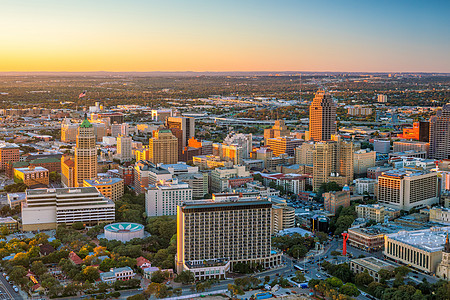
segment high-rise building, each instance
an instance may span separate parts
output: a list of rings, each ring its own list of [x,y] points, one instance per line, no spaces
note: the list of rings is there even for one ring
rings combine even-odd
[[[152,163],[156,164],[160,163],[169,164],[174,164],[178,162],[178,142],[177,138],[173,135],[171,131],[167,129],[161,129],[155,132],[155,136],[149,140],[149,159]]]
[[[97,179],[89,180],[83,180],[84,187],[94,187],[104,196],[114,201],[118,200],[123,196],[124,192],[124,180],[120,178],[109,177],[102,177]]]
[[[227,273],[237,263],[259,264],[264,268],[272,268],[281,264],[281,254],[273,250],[271,246],[271,235],[272,203],[268,201],[255,200],[251,201],[240,200],[236,201],[216,201],[200,200],[186,203],[177,207],[177,250],[176,263],[177,273],[187,270],[193,272],[196,279],[201,280],[212,278],[225,278]]]
[[[131,161],[133,157],[132,150],[132,138],[128,136],[119,135],[117,139],[117,153],[121,162],[127,161]]]
[[[269,148],[273,150],[273,155],[275,156],[279,156],[282,154],[286,154],[290,156],[294,156],[294,149],[302,144],[304,141],[300,139],[297,139],[293,137],[284,136],[284,137],[271,138],[267,139],[267,144],[266,144]]]
[[[378,153],[386,154],[390,152],[390,149],[391,145],[389,140],[374,140],[373,144],[374,146],[374,151]]]
[[[64,119],[64,120],[61,124],[61,141],[64,142],[68,143],[72,143],[76,141],[76,137],[78,126],[80,124],[75,123],[71,123],[69,119]]]
[[[151,113],[151,117],[153,121],[165,122],[169,117],[172,117],[172,110],[152,110]]]
[[[213,155],[219,157],[224,160],[233,162],[233,164],[241,164],[243,159],[243,148],[236,144],[229,145],[225,144],[214,143],[213,146]]]
[[[438,111],[437,115],[432,117],[430,120],[430,132],[429,136],[430,146],[430,157],[434,159],[450,159],[450,103],[443,106],[441,111]]]
[[[191,117],[168,117],[166,121],[166,127],[170,129],[173,128],[177,128],[182,130],[182,140],[181,149],[184,149],[187,145],[188,147],[188,142],[190,138],[195,137],[195,119]]]
[[[60,224],[72,224],[76,222],[82,222],[89,225],[112,222],[115,220],[115,205],[111,200],[105,197],[94,187],[80,187],[78,188],[35,189],[28,189],[26,192],[26,202],[22,203],[22,209],[21,213],[22,219],[22,227],[24,231],[54,229]]]
[[[414,122],[412,128],[403,128],[403,135],[402,133],[403,138],[417,140],[423,142],[429,142],[429,127],[430,123],[427,121],[421,121],[419,122]]]
[[[353,179],[354,174],[353,157],[354,154],[353,149],[353,143],[342,141],[339,136],[334,136],[332,141],[327,141],[315,143],[313,153],[313,186],[314,190],[318,190],[323,183],[334,182],[342,186],[350,184]]]
[[[246,178],[252,181],[253,179],[249,172],[246,170],[245,166],[240,166],[236,165],[231,168],[218,167],[211,171],[211,191],[216,193],[225,191],[230,185],[229,178],[242,178],[242,179]]]
[[[375,151],[371,151],[367,149],[362,149],[354,152],[354,174],[358,176],[364,175],[364,178],[367,173],[368,168],[373,167],[376,165],[376,153]]]
[[[333,192],[328,192],[323,194],[324,198],[324,207],[325,209],[335,215],[339,207],[349,207],[350,205],[350,192],[348,191],[331,191]]]
[[[310,139],[314,141],[326,141],[331,140],[331,136],[336,133],[336,107],[330,94],[323,91],[319,90],[316,94],[310,106],[309,117],[309,131]]]
[[[415,141],[395,141],[397,142],[393,142],[393,152],[403,152],[413,150],[419,152],[424,152],[428,153],[429,151],[429,143],[425,142]]]
[[[76,138],[75,157],[75,183],[77,187],[82,187],[84,179],[93,179],[97,177],[97,159],[96,138],[95,138],[93,125],[85,118],[81,124],[78,129],[78,133]]]
[[[237,145],[242,148],[242,159],[248,159],[250,156],[250,152],[252,152],[252,134],[247,134],[230,132],[224,140],[223,143],[227,145]]]
[[[187,183],[179,182],[177,178],[174,178],[170,181],[161,181],[149,186],[146,190],[145,199],[145,207],[147,216],[151,217],[155,216],[176,215],[177,211],[177,205],[181,205],[183,202],[192,200],[192,188]]]
[[[160,181],[167,181],[172,179],[172,175],[169,171],[158,166],[147,160],[141,160],[136,163],[134,169],[134,189],[137,194],[144,193],[146,188],[150,185],[153,185]]]
[[[267,144],[267,140],[270,138],[275,138],[279,137],[288,136],[290,135],[290,132],[285,124],[285,120],[276,120],[274,125],[272,128],[264,130],[264,139],[265,145]]]
[[[437,192],[437,173],[433,172],[419,171],[411,169],[399,169],[384,172],[378,177],[377,194],[378,202],[385,206],[408,211],[412,208],[419,208],[438,203],[439,200]]]
[[[295,148],[295,162],[296,164],[307,165],[313,165],[313,157],[314,143],[312,142],[303,142],[299,147]]]

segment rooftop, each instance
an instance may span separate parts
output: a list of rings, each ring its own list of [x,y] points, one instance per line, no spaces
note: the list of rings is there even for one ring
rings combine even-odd
[[[38,166],[34,167],[28,167],[18,168],[14,169],[16,170],[23,173],[27,173],[44,172],[48,172],[48,169]]]
[[[354,259],[351,261],[366,268],[376,272],[381,271],[379,270],[384,269],[392,271],[396,266],[386,261],[384,261],[375,257],[366,257],[362,258]]]
[[[59,195],[72,194],[77,194],[92,193],[99,194],[97,188],[93,187],[79,187],[77,188],[59,188],[37,189],[28,189],[26,192],[27,195],[32,195],[55,194]]]
[[[393,234],[388,235],[388,238],[395,240],[402,243],[410,245],[428,252],[433,252],[440,251],[443,249],[446,239],[447,234],[450,230],[450,227],[443,227],[439,228],[433,227],[429,229],[410,231],[403,231]]]
[[[92,186],[96,186],[111,185],[121,182],[123,182],[123,179],[114,177],[101,177],[103,178],[91,179],[93,180],[87,179],[83,180],[90,185]]]
[[[234,200],[216,202],[212,200],[196,200],[198,201],[185,202],[182,206],[183,210],[186,209],[203,209],[208,208],[231,207],[235,207],[259,205],[268,205],[272,206],[272,202],[265,200],[250,200],[248,201],[244,200],[232,201]]]

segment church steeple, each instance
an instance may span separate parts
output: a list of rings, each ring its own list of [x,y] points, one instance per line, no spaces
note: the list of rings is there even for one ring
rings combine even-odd
[[[447,253],[450,253],[450,245],[449,238],[449,234],[447,231],[446,242],[447,243],[445,243],[443,251]]]

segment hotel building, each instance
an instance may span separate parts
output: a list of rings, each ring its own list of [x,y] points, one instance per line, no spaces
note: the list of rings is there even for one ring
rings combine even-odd
[[[218,202],[203,200],[181,204],[177,209],[177,247],[176,266],[178,274],[186,269],[194,273],[196,279],[201,280],[212,278],[225,278],[227,273],[235,263],[246,263],[259,264],[265,268],[271,268],[281,264],[281,255],[271,249],[271,221],[272,203],[268,201],[228,201]]]
[[[186,201],[192,201],[192,188],[186,183],[182,182],[178,182],[178,179],[173,179],[170,181],[166,181],[158,182],[154,185],[150,185],[146,190],[145,199],[145,207],[147,216],[151,217],[153,216],[176,215],[177,211],[177,206]]]

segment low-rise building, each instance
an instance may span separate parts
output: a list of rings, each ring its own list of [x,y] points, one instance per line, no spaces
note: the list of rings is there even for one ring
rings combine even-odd
[[[365,258],[352,259],[350,262],[350,268],[353,273],[357,274],[367,272],[376,282],[380,282],[380,277],[378,272],[383,269],[392,272],[397,266],[389,262],[379,259],[375,257],[363,257]]]
[[[295,209],[287,205],[286,199],[276,196],[269,197],[269,201],[273,203],[272,210],[272,223],[271,221],[272,227],[271,234],[275,234],[285,229],[291,228],[295,227]]]
[[[306,185],[310,179],[311,176],[308,175],[292,174],[275,173],[269,174],[261,173],[265,186],[269,186],[272,181],[278,186],[282,187],[286,192],[290,192],[296,194],[300,192],[305,190]]]
[[[328,211],[334,214],[336,214],[337,211],[340,206],[345,207],[349,207],[350,205],[350,192],[348,191],[334,191],[332,192],[328,192],[323,194],[324,198],[324,208]]]
[[[111,268],[109,272],[106,272],[100,273],[100,278],[102,282],[109,284],[111,284],[119,280],[122,281],[126,281],[134,278],[135,274],[131,267],[125,266],[127,267],[115,268]]]
[[[432,274],[436,272],[438,266],[442,259],[442,252],[450,227],[440,227],[442,228],[432,227],[434,228],[412,231],[400,231],[400,232],[387,235],[385,240],[384,255],[389,258],[398,262],[402,263],[411,267],[429,274]]]
[[[355,193],[359,195],[364,195],[362,194],[368,193],[369,195],[373,195],[375,191],[375,187],[377,182],[377,180],[368,178],[359,178],[354,180],[355,186]]]
[[[8,203],[11,209],[19,205],[21,205],[21,203],[26,201],[26,193],[24,192],[20,192],[18,193],[8,193],[7,196]]]
[[[377,204],[370,204],[364,205],[362,204],[355,207],[358,219],[359,218],[363,218],[367,220],[373,220],[377,222],[377,223],[384,222],[384,221],[387,216],[389,219],[393,219],[400,216],[400,210],[398,210],[387,207]]]
[[[85,179],[83,183],[83,187],[96,187],[100,192],[104,196],[114,201],[118,200],[123,196],[124,192],[124,183],[123,179],[119,178],[111,177],[103,177],[91,180]]]
[[[439,207],[431,207],[429,211],[429,222],[445,223],[450,224],[450,210],[449,208]]]
[[[0,228],[4,226],[7,228],[10,233],[15,232],[19,229],[18,222],[18,221],[11,217],[3,217],[5,218],[0,218]]]
[[[220,167],[222,167],[229,168],[233,166],[233,162],[231,161],[222,160],[220,157],[212,155],[200,155],[198,156],[193,156],[193,165],[198,166],[201,170],[214,169]]]
[[[40,187],[44,186],[47,187],[49,183],[49,171],[42,167],[38,167],[30,166],[25,168],[18,168],[14,169],[14,177],[22,182],[29,187]]]

